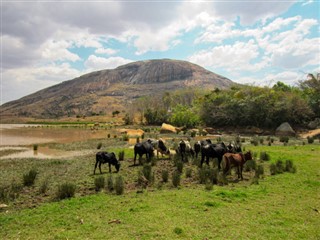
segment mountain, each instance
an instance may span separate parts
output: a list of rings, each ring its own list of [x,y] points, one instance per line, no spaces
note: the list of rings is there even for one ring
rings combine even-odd
[[[127,104],[133,100],[142,96],[158,94],[163,92],[185,88],[192,87],[207,89],[213,89],[218,88],[223,89],[228,88],[234,84],[231,80],[207,70],[197,65],[184,61],[165,59],[160,60],[151,60],[134,62],[109,70],[96,71],[62,83],[44,89],[17,100],[6,103],[0,106],[0,115],[3,117],[7,116],[16,117],[54,118],[66,116],[85,115],[89,113],[106,113],[117,110],[120,111],[124,110]]]

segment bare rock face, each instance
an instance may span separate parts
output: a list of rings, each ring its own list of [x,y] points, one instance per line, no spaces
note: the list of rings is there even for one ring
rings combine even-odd
[[[296,134],[294,130],[292,128],[288,122],[284,122],[286,123],[282,123],[276,130],[276,131],[275,135],[278,136],[295,136]]]
[[[0,116],[25,117],[48,118],[54,118],[66,116],[85,115],[92,112],[96,113],[103,112],[105,113],[116,110],[125,110],[126,104],[137,98],[147,95],[161,94],[161,92],[193,87],[211,90],[216,88],[225,89],[230,87],[235,84],[230,80],[222,76],[209,71],[197,65],[184,61],[165,59],[160,60],[153,60],[133,62],[119,67],[115,69],[98,71],[83,75],[72,80],[66,81],[11,102],[6,103],[0,106]]]

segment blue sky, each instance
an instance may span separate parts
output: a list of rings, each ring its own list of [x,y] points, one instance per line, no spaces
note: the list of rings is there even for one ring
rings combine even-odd
[[[150,59],[170,58],[190,61],[216,73],[223,75],[236,82],[264,86],[271,86],[278,80],[294,86],[299,80],[306,79],[308,73],[320,72],[320,1],[242,1],[238,0],[226,1],[139,1],[132,0],[120,1],[58,1],[11,1],[2,0],[1,5],[1,104],[24,96],[42,89],[96,70],[109,69],[134,61]]]

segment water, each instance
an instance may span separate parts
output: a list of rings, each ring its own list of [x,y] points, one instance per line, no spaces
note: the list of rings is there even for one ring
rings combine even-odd
[[[19,152],[1,157],[0,159],[7,158],[28,158],[32,157],[37,158],[60,158],[72,156],[79,154],[84,154],[84,152],[68,152],[42,146],[38,148],[38,152],[33,150],[33,145],[53,142],[64,143],[80,141],[84,141],[90,139],[96,139],[103,138],[107,136],[106,130],[94,130],[82,128],[72,128],[50,127],[46,127],[38,125],[9,124],[8,124],[0,124],[0,151],[13,150],[19,150]]]

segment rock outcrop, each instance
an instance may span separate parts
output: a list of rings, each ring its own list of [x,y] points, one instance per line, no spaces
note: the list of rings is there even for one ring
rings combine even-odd
[[[230,80],[222,76],[209,71],[197,65],[184,61],[165,59],[157,60],[140,61],[131,63],[109,70],[96,71],[42,90],[14,101],[6,103],[0,106],[0,111],[1,117],[5,116],[20,117],[53,118],[68,116],[81,116],[96,113],[104,113],[125,110],[127,103],[141,96],[160,94],[165,91],[168,91],[192,87],[212,90],[216,88],[225,89],[230,87],[235,84]]]
[[[282,123],[276,130],[275,135],[278,136],[295,136],[296,134],[294,130],[292,128],[288,122],[284,122],[286,123]]]

